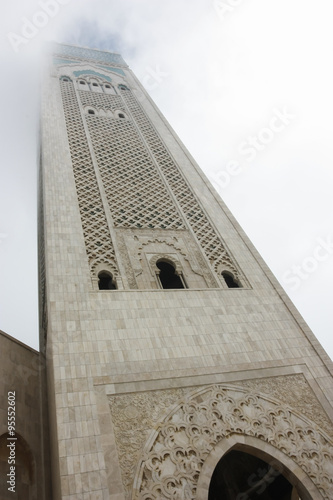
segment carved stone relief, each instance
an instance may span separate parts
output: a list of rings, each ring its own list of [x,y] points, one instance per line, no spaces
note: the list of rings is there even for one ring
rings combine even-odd
[[[195,258],[194,262],[196,263],[195,267],[192,266],[194,272],[198,272],[200,270],[209,288],[217,288],[220,286],[210,270],[202,254],[194,240],[190,234],[186,234],[184,239],[188,248],[191,253]]]
[[[317,487],[325,499],[329,500],[333,494],[333,444],[328,435],[303,414],[320,417],[320,424],[325,422],[325,415],[313,393],[309,405],[305,400],[311,390],[301,375],[249,381],[253,386],[248,390],[234,386],[217,385],[200,388],[164,390],[124,395],[109,396],[110,405],[123,479],[128,500],[195,499],[197,482],[204,461],[215,445],[223,438],[236,434],[256,437],[274,446],[287,455],[300,466]],[[283,396],[284,403],[259,393],[258,389]],[[302,412],[301,398],[308,410]],[[168,414],[163,419],[163,414],[168,409]],[[295,411],[295,405],[301,412]]]
[[[188,389],[173,389],[169,390],[154,391],[112,396],[108,397],[116,437],[117,447],[124,487],[126,491],[126,498],[129,500],[134,476],[137,465],[141,456],[143,447],[151,431],[159,420],[162,419],[168,408],[185,395]]]
[[[333,425],[320,405],[314,393],[308,384],[303,374],[296,374],[288,376],[280,376],[272,378],[258,379],[249,380],[241,382],[242,387],[255,391],[259,391],[277,399],[313,421],[333,439]]]
[[[117,232],[117,237],[118,249],[120,252],[120,257],[122,261],[125,271],[126,276],[130,289],[136,289],[138,288],[133,267],[130,258],[128,251],[127,245],[126,245],[123,232],[119,229]]]
[[[159,288],[155,276],[155,267],[151,262],[152,255],[162,255],[167,259],[168,255],[175,257],[170,260],[179,264],[179,268],[187,279],[189,288],[205,288],[213,286],[218,286],[213,280],[213,276],[204,260],[198,262],[197,257],[202,254],[197,248],[197,253],[193,252],[193,246],[188,246],[188,240],[192,238],[187,233],[187,231],[178,231],[178,235],[172,234],[168,231],[154,229],[154,235],[143,230],[121,230],[117,229],[117,235],[122,231],[122,236],[128,250],[129,257],[138,288],[140,289]]]

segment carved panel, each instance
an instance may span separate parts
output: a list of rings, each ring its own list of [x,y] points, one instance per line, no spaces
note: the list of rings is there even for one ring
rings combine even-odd
[[[125,271],[126,276],[130,289],[136,289],[138,288],[133,267],[130,258],[127,245],[126,245],[123,232],[118,230],[117,233],[117,238],[118,248],[120,255]]]
[[[117,395],[109,398],[122,472],[128,500],[195,499],[197,482],[203,463],[210,452],[221,439],[236,434],[256,437],[271,444],[287,455],[299,465],[315,484],[325,499],[333,498],[333,443],[317,424],[307,419],[302,410],[302,397],[308,413],[320,419],[328,431],[329,423],[325,421],[324,413],[313,394],[309,404],[308,395],[311,391],[302,375],[289,376],[243,382],[254,386],[250,391],[231,386],[211,386],[189,391],[184,389],[155,391],[131,395]],[[260,385],[265,392],[283,397],[283,403],[255,391]],[[165,418],[160,417],[168,407],[170,411]],[[134,488],[131,495],[130,490],[134,478]],[[134,472],[136,461],[138,465],[135,477]],[[301,412],[295,411],[296,406]]]
[[[280,376],[272,378],[258,379],[249,380],[241,382],[242,387],[263,393],[275,398],[291,407],[295,410],[313,421],[333,439],[333,425],[320,405],[314,393],[308,384],[303,374],[297,374],[288,376]]]
[[[116,436],[118,453],[124,486],[126,491],[126,498],[130,500],[130,494],[136,467],[141,455],[143,447],[151,431],[155,425],[163,416],[169,407],[172,405],[187,392],[187,389],[171,389],[173,390],[153,391],[143,393],[109,396],[109,403]]]
[[[213,276],[206,262],[204,260],[201,268],[197,260],[197,255],[202,255],[197,247],[197,254],[194,251],[196,244],[190,245],[188,240],[193,241],[187,230],[179,231],[176,235],[164,230],[158,229],[154,230],[154,236],[147,230],[142,230],[126,229],[128,230],[117,229],[117,234],[122,231],[132,265],[139,289],[157,288],[155,273],[155,263],[158,257],[169,258],[176,266],[177,272],[182,272],[189,288],[206,288],[211,285]],[[219,286],[214,280],[215,287]]]
[[[274,400],[236,388],[221,386],[213,386],[197,391],[179,403],[176,407],[151,435],[145,447],[140,469],[135,480],[136,487],[133,493],[133,500],[196,499],[196,487],[202,464],[210,452],[221,439],[234,434],[241,434],[256,437],[268,442],[286,454],[298,464],[313,481],[325,499],[329,500],[333,492],[333,444],[325,434],[319,430],[317,426],[305,418],[295,413],[288,407]]]

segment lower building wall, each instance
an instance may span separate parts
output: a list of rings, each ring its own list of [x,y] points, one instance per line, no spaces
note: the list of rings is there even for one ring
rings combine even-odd
[[[49,423],[49,432],[50,454],[51,473],[52,491],[52,500],[61,500],[62,496],[61,489],[61,474],[59,456],[58,437],[56,415],[57,415],[56,406],[56,394],[53,370],[52,356],[49,349],[46,350],[47,376],[48,407]]]
[[[333,495],[330,467],[333,460],[331,389],[332,380],[329,370],[291,314],[274,292],[264,294],[249,290],[235,290],[123,291],[118,290],[72,295],[72,303],[58,303],[55,311],[51,300],[49,322],[53,330],[47,341],[52,355],[55,398],[54,419],[57,436],[62,500],[97,498],[117,500],[208,499],[207,475],[212,474],[219,449],[229,449],[226,443],[231,441],[236,447],[253,448],[261,456],[277,460],[285,467],[302,499],[321,498],[330,499]]]
[[[0,496],[2,500],[17,498],[23,498],[27,500],[49,500],[51,496],[48,451],[48,429],[45,381],[45,363],[41,362],[39,353],[4,333],[0,332],[0,469]],[[8,416],[14,428],[8,427]],[[9,484],[8,480],[13,480]]]

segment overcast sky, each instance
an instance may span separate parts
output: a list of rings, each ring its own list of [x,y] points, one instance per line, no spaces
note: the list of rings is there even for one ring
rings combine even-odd
[[[0,245],[0,329],[38,349],[36,223],[36,161],[38,149],[38,109],[40,54],[44,40],[49,40],[119,52],[134,71],[231,210],[329,354],[333,358],[333,307],[332,300],[333,278],[333,151],[332,128],[333,106],[333,73],[332,66],[333,32],[331,26],[333,7],[331,0],[182,0],[90,0],[13,0],[5,4],[0,20],[1,36],[1,98]]]

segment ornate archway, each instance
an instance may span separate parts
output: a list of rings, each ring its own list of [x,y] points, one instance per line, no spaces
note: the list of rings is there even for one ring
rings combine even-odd
[[[277,401],[260,394],[254,394],[237,387],[217,385],[204,388],[191,393],[176,405],[151,434],[147,442],[135,477],[132,498],[136,500],[207,500],[208,496],[204,497],[203,482],[207,483],[207,468],[212,456],[219,460],[223,454],[214,455],[214,450],[218,450],[222,443],[244,443],[248,439],[254,439],[271,450],[261,451],[278,459],[290,471],[299,471],[294,475],[304,486],[304,491],[310,491],[313,498],[322,498],[329,500],[333,493],[333,444],[325,433],[320,430],[314,423]],[[210,476],[215,467],[210,469]],[[209,483],[205,490],[207,495]]]
[[[323,498],[314,484],[301,467],[292,460],[289,456],[282,452],[274,446],[261,439],[249,436],[235,434],[225,438],[218,442],[206,459],[203,464],[198,481],[196,494],[198,499],[203,500],[208,500],[213,476],[217,466],[220,462],[222,457],[226,457],[232,451],[246,452],[264,461],[275,469],[279,473],[283,475],[297,491],[303,500],[319,499]],[[246,500],[246,495],[239,494],[239,500]],[[255,483],[251,479],[257,479],[250,476],[250,483]],[[259,470],[257,475],[258,477],[262,471]]]

